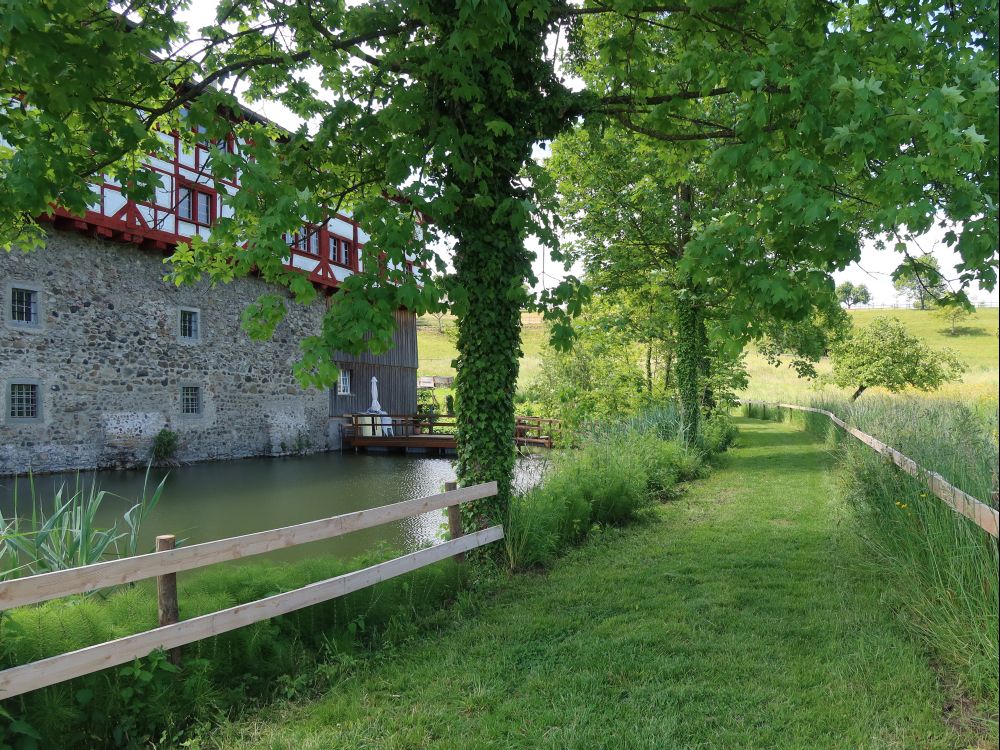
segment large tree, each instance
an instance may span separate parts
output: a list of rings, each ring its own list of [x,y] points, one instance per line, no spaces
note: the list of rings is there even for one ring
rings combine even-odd
[[[703,144],[678,146],[658,142],[612,124],[593,132],[581,127],[558,138],[547,166],[556,179],[563,225],[573,239],[563,250],[587,270],[587,282],[607,298],[615,299],[649,329],[645,336],[669,351],[681,411],[684,438],[697,440],[699,415],[717,401],[709,385],[716,364],[724,368],[752,337],[761,341],[761,348],[776,365],[786,353],[800,371],[813,373],[810,362],[818,361],[826,345],[828,329],[842,316],[829,275],[834,266],[822,263],[820,247],[808,249],[809,239],[803,239],[795,256],[767,249],[767,238],[760,239],[765,249],[757,263],[725,270],[696,280],[691,247],[716,216],[736,211],[760,198],[747,185],[721,179],[709,163],[712,151]],[[772,295],[767,292],[774,286],[791,292]]]
[[[127,23],[102,0],[28,0],[5,5],[0,34],[0,90],[8,100],[0,112],[0,163],[0,243],[25,245],[38,236],[32,221],[54,202],[80,213],[94,198],[87,181],[100,172],[112,172],[132,196],[149,196],[154,184],[141,162],[160,148],[155,129],[202,126],[210,139],[234,129],[246,147],[216,159],[220,175],[241,170],[243,190],[231,200],[236,218],[220,221],[212,237],[174,254],[174,270],[180,282],[202,275],[219,282],[254,270],[308,302],[315,294],[303,276],[283,268],[282,232],[346,206],[372,231],[371,256],[387,261],[349,279],[331,304],[321,334],[305,340],[298,372],[304,383],[326,384],[334,377],[330,350],[385,349],[391,340],[392,310],[401,304],[421,312],[434,304],[440,290],[392,269],[409,252],[434,265],[430,240],[453,243],[455,274],[447,292],[459,322],[459,473],[464,482],[499,479],[502,505],[511,483],[513,415],[523,282],[531,277],[527,235],[555,242],[542,177],[532,158],[533,148],[580,121],[613,121],[662,143],[703,142],[711,152],[711,167],[732,184],[749,186],[755,199],[740,210],[709,215],[688,244],[693,285],[728,272],[734,288],[795,309],[807,307],[810,292],[829,283],[823,271],[803,280],[755,273],[776,254],[792,259],[802,254],[819,267],[841,267],[858,257],[857,213],[864,206],[867,232],[924,231],[943,216],[958,226],[946,239],[961,254],[960,283],[994,284],[997,240],[997,8],[987,0],[859,3],[806,0],[680,0],[668,3],[622,0],[576,5],[548,0],[368,0],[221,0],[216,22],[193,33],[175,20],[180,2],[141,0],[127,4]],[[235,89],[247,102],[274,98],[304,119],[302,128],[284,135],[265,123],[220,118],[220,112],[240,113]],[[600,86],[567,87],[549,41],[560,37],[603,69]],[[265,336],[283,313],[284,299],[268,295],[248,312],[249,328]],[[756,329],[754,318],[732,317],[733,330]],[[579,308],[572,301],[549,308],[552,316]],[[546,302],[571,295],[573,284],[564,284]]]
[[[870,292],[865,284],[858,284],[856,285],[849,281],[844,281],[836,287],[836,294],[840,303],[844,305],[849,309],[858,304],[869,304],[871,297]]]

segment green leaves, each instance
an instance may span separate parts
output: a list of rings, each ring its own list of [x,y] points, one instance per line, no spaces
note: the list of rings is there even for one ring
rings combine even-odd
[[[882,387],[892,392],[898,392],[908,387],[926,391],[935,390],[946,382],[958,379],[965,368],[957,356],[949,350],[932,350],[908,332],[899,320],[889,317],[877,317],[866,327],[856,330],[832,348],[833,380],[838,386],[856,388],[855,399],[867,388]]]

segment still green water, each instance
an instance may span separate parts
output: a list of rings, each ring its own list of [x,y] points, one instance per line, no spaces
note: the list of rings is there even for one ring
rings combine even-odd
[[[298,457],[249,459],[198,464],[172,469],[152,469],[148,494],[166,474],[166,484],[160,503],[143,524],[141,551],[150,551],[156,534],[172,534],[190,544],[280,527],[441,492],[446,481],[455,480],[451,459],[378,454],[330,453]],[[259,557],[255,560],[294,559],[323,553],[348,559],[384,543],[400,551],[411,551],[435,539],[446,516],[440,511]],[[51,510],[52,498],[61,483],[72,489],[77,482],[96,482],[98,487],[116,495],[105,497],[99,513],[99,522],[109,526],[142,495],[144,471],[101,472],[44,475],[34,478],[35,494]],[[8,517],[14,509],[15,479],[0,477],[0,506]],[[31,491],[26,478],[19,478],[16,489],[20,515],[30,514]],[[525,459],[519,464],[519,484],[532,483],[538,459]]]

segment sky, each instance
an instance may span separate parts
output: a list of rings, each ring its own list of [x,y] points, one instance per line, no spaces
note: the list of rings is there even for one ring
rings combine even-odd
[[[871,293],[872,305],[890,305],[906,302],[896,294],[890,275],[901,261],[902,255],[890,249],[878,250],[873,241],[863,247],[860,261],[833,275],[837,284],[845,281],[866,285]],[[945,230],[937,228],[928,234],[907,243],[909,254],[915,256],[929,251],[937,258],[943,273],[949,279],[957,277],[955,266],[959,259],[958,255],[943,244],[941,238]],[[536,259],[533,265],[534,274],[539,281],[535,290],[556,286],[568,273],[579,276],[582,272],[579,266],[564,271],[561,263],[554,262],[538,244],[529,238],[528,247],[536,252]],[[216,0],[195,0],[181,15],[192,31],[212,22],[215,16]],[[254,110],[284,127],[295,128],[299,122],[298,118],[279,104],[271,102],[258,102],[251,105]],[[997,288],[990,292],[974,284],[967,292],[974,303],[996,304],[1000,298]],[[536,147],[535,159],[544,159],[545,151]],[[895,244],[889,241],[888,248]]]

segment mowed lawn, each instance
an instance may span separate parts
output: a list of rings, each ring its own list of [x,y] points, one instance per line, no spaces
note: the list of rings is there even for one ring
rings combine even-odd
[[[255,721],[226,726],[211,736],[220,748],[249,748],[401,750],[405,748],[623,748],[806,748],[960,748],[976,744],[948,714],[949,700],[924,655],[882,600],[884,583],[857,564],[864,553],[854,537],[850,512],[836,499],[833,461],[824,444],[786,424],[740,420],[740,444],[707,479],[695,483],[682,498],[658,509],[651,520],[623,530],[603,532],[562,559],[550,573],[515,577],[440,631],[421,636],[390,656],[361,661],[316,702],[267,711]]]

